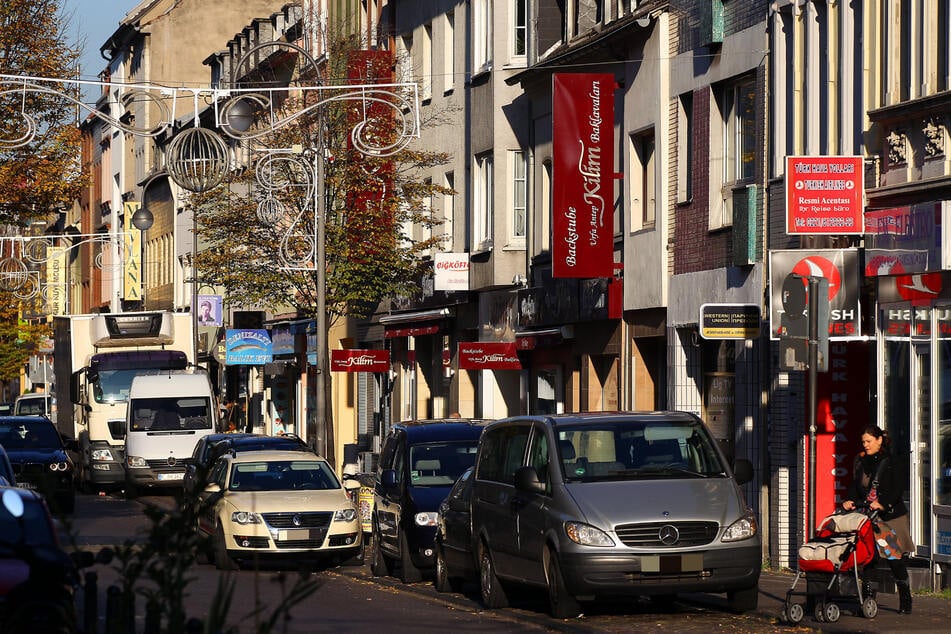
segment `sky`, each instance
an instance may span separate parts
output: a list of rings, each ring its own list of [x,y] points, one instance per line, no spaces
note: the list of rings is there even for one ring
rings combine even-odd
[[[105,68],[106,62],[101,56],[99,50],[109,36],[116,31],[122,18],[132,9],[140,4],[141,0],[62,0],[64,15],[71,16],[67,34],[68,41],[74,43],[85,42],[80,61],[81,65],[82,79],[95,81],[99,72]]]

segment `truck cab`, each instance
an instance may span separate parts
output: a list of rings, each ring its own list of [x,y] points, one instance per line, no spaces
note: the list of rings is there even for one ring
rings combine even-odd
[[[197,442],[203,437],[214,432],[218,426],[218,414],[209,377],[202,369],[193,368],[185,370],[171,370],[139,375],[133,379],[129,393],[126,422],[125,453],[126,492],[132,494],[142,488],[182,486],[187,463]]]

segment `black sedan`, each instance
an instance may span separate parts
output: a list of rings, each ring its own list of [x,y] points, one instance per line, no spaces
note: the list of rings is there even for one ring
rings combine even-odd
[[[37,491],[44,496],[54,512],[73,513],[75,500],[74,483],[74,466],[66,451],[63,441],[53,423],[44,416],[0,416],[0,443],[5,449],[13,468],[17,486]]]
[[[474,467],[469,467],[458,479],[438,509],[436,542],[435,587],[440,592],[461,592],[463,582],[467,580],[477,580],[478,576],[471,530],[471,519],[470,508]]]
[[[205,480],[211,465],[221,456],[231,451],[238,452],[266,450],[294,450],[307,451],[308,447],[301,438],[292,434],[273,436],[250,433],[217,433],[205,436],[197,442],[191,458],[186,468],[183,483],[186,496],[199,492],[204,488]]]
[[[0,632],[76,632],[74,592],[78,579],[78,556],[74,558],[67,554],[61,546],[48,509],[42,497],[34,492],[12,487],[0,487]]]

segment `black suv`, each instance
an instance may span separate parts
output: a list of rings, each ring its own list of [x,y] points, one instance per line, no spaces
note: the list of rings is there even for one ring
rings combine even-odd
[[[421,569],[431,569],[435,565],[434,548],[438,508],[459,476],[474,463],[479,439],[486,421],[466,419],[435,420],[404,422],[394,425],[386,439],[381,453],[375,485],[375,505],[372,522],[372,532],[375,546],[371,569],[375,576],[392,575],[397,565],[403,583],[419,582],[422,577]]]
[[[73,513],[75,500],[74,483],[74,466],[66,451],[63,441],[52,421],[44,416],[2,416],[0,420],[0,443],[5,449],[14,470],[17,486],[37,491],[45,497],[54,512]]]

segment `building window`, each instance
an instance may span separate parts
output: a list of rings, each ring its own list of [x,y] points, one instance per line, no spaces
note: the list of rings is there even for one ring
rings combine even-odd
[[[541,174],[542,181],[539,191],[542,198],[538,207],[541,211],[539,220],[541,225],[538,233],[539,239],[538,251],[543,252],[549,251],[551,247],[552,237],[551,220],[553,211],[552,206],[553,168],[552,159],[547,159],[543,164]]]
[[[473,74],[489,71],[492,66],[492,0],[473,0],[472,4],[473,18],[473,66],[472,70]]]
[[[487,153],[475,157],[475,167],[473,173],[473,228],[472,233],[473,251],[480,251],[485,250],[492,246],[493,205],[493,158],[491,153]]]
[[[732,201],[734,188],[752,182],[755,176],[756,158],[755,82],[751,77],[738,82],[718,86],[715,102],[720,134],[715,134],[716,127],[711,124],[710,147],[710,168],[711,186],[710,228],[715,229],[732,225]]]
[[[444,78],[444,92],[448,93],[453,90],[455,81],[454,64],[455,37],[454,20],[454,11],[448,11],[444,17],[444,24],[445,28],[443,54],[444,70],[443,74]]]
[[[677,134],[677,203],[683,203],[689,201],[692,197],[692,186],[691,177],[692,173],[693,145],[693,93],[686,93],[681,95],[678,103]]]
[[[631,231],[653,227],[656,219],[655,138],[653,130],[649,130],[632,136],[630,152],[631,160],[630,177],[631,199],[630,203],[631,213]]]
[[[514,0],[513,15],[513,37],[512,50],[513,56],[517,57],[526,55],[527,47],[527,0]]]
[[[512,237],[523,241],[526,236],[527,208],[527,179],[525,155],[522,151],[510,151],[511,161],[511,167],[513,176],[512,187]]]
[[[428,23],[423,26],[422,32],[421,53],[422,58],[420,83],[421,89],[421,100],[430,100],[432,97],[432,59],[433,55],[432,44],[432,24]]]

